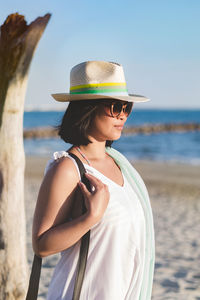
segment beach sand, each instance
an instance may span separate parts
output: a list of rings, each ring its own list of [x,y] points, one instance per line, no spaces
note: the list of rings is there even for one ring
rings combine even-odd
[[[154,218],[156,250],[156,259],[152,299],[155,300],[172,300],[176,299],[187,300],[200,300],[200,166],[187,165],[181,164],[162,163],[146,161],[142,161],[133,163],[145,182],[149,192]],[[25,185],[25,195],[27,226],[27,254],[30,267],[33,257],[31,242],[31,230],[33,214],[39,188],[42,179],[45,166],[48,158],[30,156],[26,158]],[[54,255],[44,259],[40,284],[39,299],[45,299],[46,293],[54,267],[60,255]]]

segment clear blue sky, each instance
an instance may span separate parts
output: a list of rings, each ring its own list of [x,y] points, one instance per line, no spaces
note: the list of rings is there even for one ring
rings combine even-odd
[[[58,109],[64,105],[54,101],[50,94],[56,92],[68,92],[69,86],[69,72],[74,65],[83,61],[92,60],[105,60],[118,62],[123,65],[129,92],[148,96],[152,101],[144,104],[137,104],[138,108],[200,108],[200,0],[143,0],[139,1],[131,0],[118,1],[110,0],[93,1],[85,0],[36,0],[31,2],[26,0],[10,1],[1,1],[0,12],[1,25],[9,14],[16,12],[24,15],[28,23],[32,22],[35,18],[49,12],[53,15],[40,41],[31,65],[25,104],[25,108]]]

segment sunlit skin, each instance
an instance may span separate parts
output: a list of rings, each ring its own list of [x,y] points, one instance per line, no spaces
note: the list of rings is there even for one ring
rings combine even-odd
[[[109,202],[110,195],[107,185],[96,177],[90,174],[85,175],[96,189],[91,194],[84,185],[80,183],[79,175],[75,166],[71,159],[65,157],[55,162],[45,175],[41,185],[38,197],[34,216],[32,237],[33,243],[33,248],[36,254],[43,257],[60,252],[72,246],[90,229],[101,220]],[[127,116],[122,111],[119,116],[115,118],[110,115],[103,105],[100,105],[96,116],[93,122],[88,136],[91,142],[86,146],[80,145],[80,148],[90,161],[91,166],[95,168],[105,176],[109,178],[119,185],[123,185],[123,177],[120,169],[112,158],[106,154],[105,149],[106,140],[116,140],[120,138],[123,125],[127,121]],[[84,197],[85,203],[87,210],[83,215],[80,209],[82,199],[75,194],[78,184]],[[86,161],[73,146],[70,151],[79,157],[84,164]],[[74,210],[73,202],[77,204]]]
[[[114,141],[120,139],[123,127],[127,119],[127,117],[123,111],[121,113],[118,117],[113,117],[110,112],[107,106],[101,104],[95,118],[92,124],[88,137],[91,142],[87,146],[81,145],[80,146],[81,151],[86,155],[92,166],[105,175],[117,183],[122,186],[123,184],[123,177],[121,172],[112,158],[106,154],[105,148],[106,140],[110,140]],[[81,159],[83,163],[87,163],[74,147],[69,150],[76,155]]]
[[[91,127],[88,137],[89,139],[92,143],[87,145],[88,146],[80,146],[80,147],[89,159],[97,161],[107,157],[107,154],[105,157],[105,146],[106,140],[114,140],[112,141],[118,140],[121,136],[122,130],[125,123],[127,119],[127,117],[124,112],[120,112],[122,113],[117,117],[116,118],[111,115],[108,109],[108,108],[103,105],[100,105],[95,119]]]
[[[90,138],[97,141],[101,141],[112,140],[116,140],[120,138],[123,127],[127,119],[127,118],[123,112],[116,118],[112,117],[110,113],[108,112],[107,111],[107,107],[105,110],[104,106],[100,106],[99,112],[97,114],[91,129],[89,133],[89,138]]]

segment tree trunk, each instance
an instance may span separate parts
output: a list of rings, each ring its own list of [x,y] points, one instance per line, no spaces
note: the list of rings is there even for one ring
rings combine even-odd
[[[25,217],[24,200],[24,172],[25,160],[23,144],[23,123],[24,101],[27,83],[29,67],[38,42],[50,18],[50,14],[38,18],[28,26],[24,17],[16,13],[8,16],[5,22],[1,27],[0,44],[0,267],[0,299],[13,300],[24,299],[27,286],[27,267]]]

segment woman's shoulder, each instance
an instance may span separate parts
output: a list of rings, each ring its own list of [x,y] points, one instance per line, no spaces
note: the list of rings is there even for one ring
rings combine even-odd
[[[53,153],[53,157],[47,163],[44,173],[45,175],[49,174],[54,175],[69,177],[71,177],[75,179],[80,179],[80,175],[78,167],[74,159],[70,156],[68,152],[64,151],[58,151]]]

